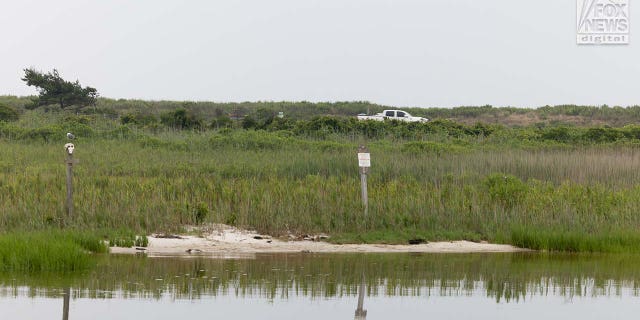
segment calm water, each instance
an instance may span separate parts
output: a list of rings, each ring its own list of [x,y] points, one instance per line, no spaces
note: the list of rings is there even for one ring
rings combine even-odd
[[[542,319],[636,319],[640,313],[640,256],[624,255],[556,255],[518,254],[337,254],[256,255],[229,259],[199,257],[181,258],[148,258],[141,256],[113,256],[100,258],[95,269],[84,274],[56,275],[32,275],[0,274],[0,319],[131,319],[283,319]],[[360,302],[362,311],[355,317]]]

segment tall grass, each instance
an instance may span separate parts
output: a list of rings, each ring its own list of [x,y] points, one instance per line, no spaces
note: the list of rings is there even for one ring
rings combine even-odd
[[[553,144],[534,144],[516,137],[494,138],[477,137],[461,139],[435,134],[421,137],[428,140],[383,138],[369,141],[364,136],[333,133],[317,138],[294,135],[287,131],[273,132],[230,130],[195,132],[165,130],[157,132],[139,131],[125,127],[91,126],[90,136],[80,136],[76,142],[79,164],[74,167],[76,215],[70,219],[64,213],[64,138],[56,135],[49,140],[5,137],[1,142],[3,151],[0,155],[0,230],[44,229],[60,225],[84,229],[129,229],[140,232],[173,231],[186,224],[221,222],[274,234],[324,232],[336,235],[363,235],[351,240],[400,242],[415,235],[430,240],[460,239],[501,241],[545,249],[574,250],[554,243],[559,241],[524,241],[518,230],[548,230],[554,237],[565,234],[594,235],[595,240],[632,234],[640,229],[639,149],[634,143],[585,145]],[[361,204],[359,179],[355,151],[360,143],[368,143],[372,154],[372,166],[369,176],[369,211],[365,218]],[[635,251],[640,245],[632,238],[615,244],[598,247],[597,251]]]
[[[39,232],[13,232],[0,234],[0,270],[6,272],[25,272],[29,273],[46,272],[70,272],[88,269],[93,260],[87,253],[95,253],[106,252],[107,248],[99,238],[87,233],[79,232],[43,231]]]

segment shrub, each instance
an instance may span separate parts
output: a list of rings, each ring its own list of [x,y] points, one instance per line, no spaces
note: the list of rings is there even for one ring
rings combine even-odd
[[[225,115],[221,115],[212,120],[210,124],[210,128],[215,129],[228,128],[232,127],[233,123],[233,122],[229,116]]]
[[[257,122],[252,116],[248,115],[244,117],[242,121],[242,128],[245,129],[253,129],[257,128],[258,124]]]
[[[489,196],[493,201],[498,203],[507,208],[510,208],[514,206],[524,198],[528,189],[527,185],[515,176],[496,173],[488,176],[485,180],[485,185],[488,189]]]
[[[566,127],[552,127],[554,128],[549,128],[542,131],[541,135],[542,139],[549,140],[553,140],[559,142],[568,142],[571,138],[570,132],[568,128]]]
[[[127,114],[122,116],[120,119],[121,124],[128,124],[143,125],[145,126],[155,124],[158,122],[157,118],[153,115],[147,115],[139,113],[129,113]]]
[[[19,115],[18,111],[14,108],[0,103],[0,121],[14,121],[18,120],[19,116]]]
[[[183,108],[170,112],[165,113],[160,116],[161,123],[166,126],[177,129],[200,129],[202,126],[202,122],[196,115],[189,111]]]
[[[584,134],[582,138],[590,142],[604,143],[609,142],[613,142],[623,137],[623,134],[616,129],[612,128],[598,127],[600,128],[589,128]]]
[[[62,129],[58,126],[46,126],[33,129],[29,129],[24,131],[21,138],[26,139],[31,139],[35,140],[41,137],[46,143],[53,137],[58,136],[62,137],[64,133]]]

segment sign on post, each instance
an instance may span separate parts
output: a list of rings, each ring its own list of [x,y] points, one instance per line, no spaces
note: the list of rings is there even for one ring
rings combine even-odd
[[[370,153],[366,152],[368,153],[362,152],[361,154],[359,151],[358,155],[359,165],[362,168],[368,168],[371,166],[370,157]]]
[[[361,191],[364,210],[365,217],[368,213],[368,206],[367,183],[367,176],[368,168],[370,168],[371,164],[370,158],[370,154],[366,146],[360,146],[358,150],[358,159],[360,171],[361,179],[361,184],[362,189]]]

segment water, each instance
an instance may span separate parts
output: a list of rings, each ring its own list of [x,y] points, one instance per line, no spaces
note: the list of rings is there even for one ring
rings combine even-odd
[[[93,270],[80,274],[40,274],[34,275],[0,274],[0,319],[115,319],[188,319],[211,318],[260,319],[539,319],[633,319],[640,311],[640,255],[555,255],[532,253],[509,254],[322,254],[254,255],[228,259],[200,257],[178,258],[148,258],[140,256],[102,256]]]

